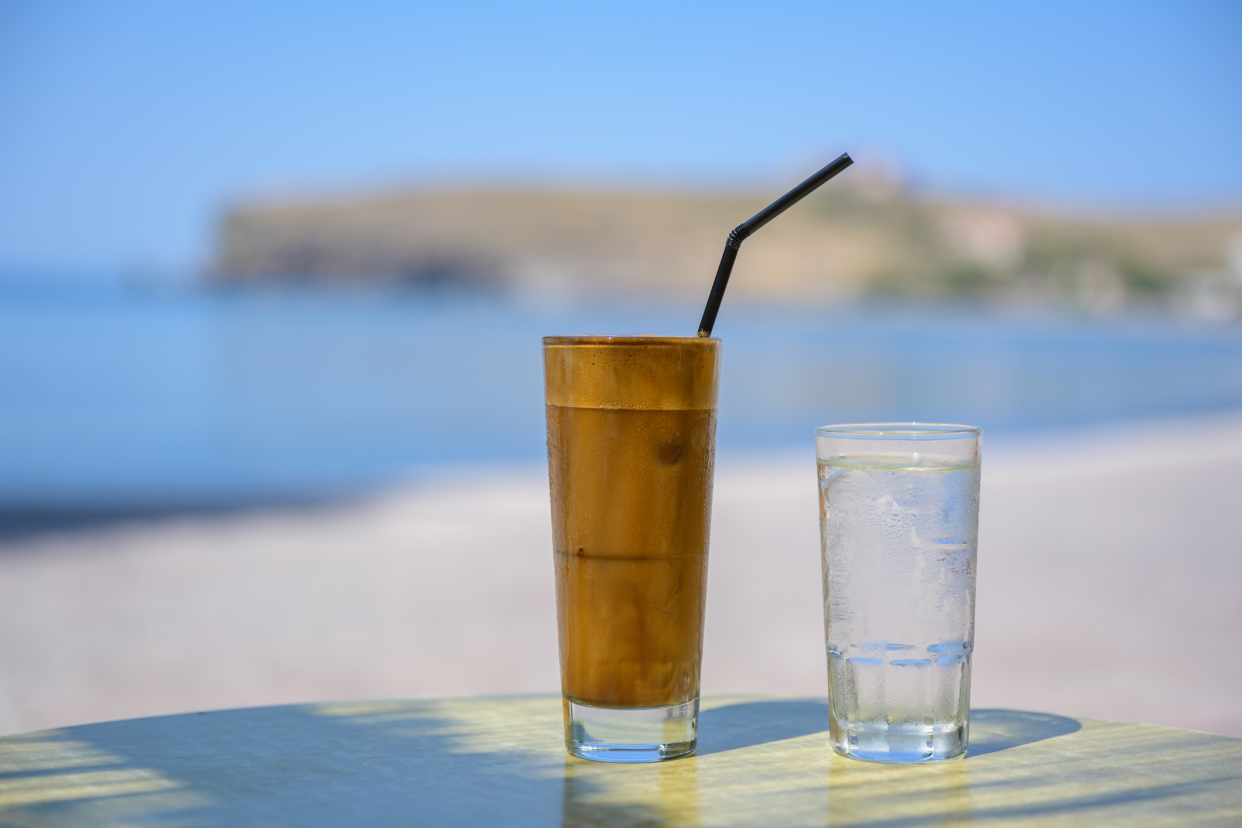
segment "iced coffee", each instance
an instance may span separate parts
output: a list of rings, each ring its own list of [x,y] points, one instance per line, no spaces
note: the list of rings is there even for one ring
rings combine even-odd
[[[698,699],[714,455],[720,340],[706,338],[622,337],[552,337],[544,339],[548,445],[558,624],[567,745],[574,755],[607,761],[656,761],[693,750]]]

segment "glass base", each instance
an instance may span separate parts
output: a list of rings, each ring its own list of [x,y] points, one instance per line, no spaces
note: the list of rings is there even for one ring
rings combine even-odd
[[[891,725],[881,722],[849,725],[833,722],[831,733],[832,748],[840,755],[864,761],[883,763],[921,763],[943,761],[964,757],[967,743],[967,728],[965,724],[942,726]]]
[[[682,704],[650,708],[609,708],[588,705],[564,698],[566,745],[569,754],[592,761],[619,763],[651,763],[679,757],[692,753],[696,745],[698,697]]]
[[[830,699],[830,739],[836,753],[864,761],[886,763],[920,763],[950,760],[963,756],[967,747],[971,665],[971,642],[941,642],[923,647],[906,644],[848,645],[854,655],[844,655],[839,647],[828,647]]]

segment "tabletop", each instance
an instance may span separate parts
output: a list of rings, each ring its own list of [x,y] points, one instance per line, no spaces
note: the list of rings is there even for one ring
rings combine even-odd
[[[840,758],[829,748],[824,700],[741,696],[708,696],[701,707],[699,749],[694,756],[651,765],[608,765],[575,759],[564,753],[559,695],[324,703],[210,712],[94,724],[0,738],[0,825],[301,825],[695,826],[770,825],[913,826],[949,824],[1242,825],[1242,739],[1159,727],[1009,710],[973,709],[968,758],[920,766],[876,765]]]

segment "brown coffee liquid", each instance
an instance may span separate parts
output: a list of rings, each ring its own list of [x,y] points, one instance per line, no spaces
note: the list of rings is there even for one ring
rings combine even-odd
[[[560,650],[564,694],[575,702],[612,707],[653,707],[687,702],[698,695],[715,441],[715,349],[707,366],[686,364],[685,356],[666,349],[655,354],[638,351],[619,361],[612,350],[581,366],[584,371],[626,371],[623,389],[598,389],[592,394],[554,393],[554,372],[550,370],[547,421]],[[657,408],[619,408],[634,403],[661,406]],[[553,402],[584,402],[588,405],[558,405]]]

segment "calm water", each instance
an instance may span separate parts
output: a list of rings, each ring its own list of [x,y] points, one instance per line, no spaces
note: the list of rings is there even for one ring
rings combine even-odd
[[[539,305],[495,297],[439,295],[412,291],[253,290],[141,292],[110,285],[42,286],[10,279],[0,282],[0,510],[231,502],[342,494],[403,480],[431,466],[469,462],[539,462],[544,454],[540,336],[567,333],[693,334],[700,307],[656,304]],[[719,434],[720,451],[804,448],[811,457],[813,427],[830,422],[910,420],[972,423],[994,435],[1126,419],[1242,407],[1242,334],[1237,330],[1199,330],[1167,320],[1105,322],[1063,317],[1002,315],[959,309],[859,309],[825,312],[725,308],[715,331],[724,341]]]

